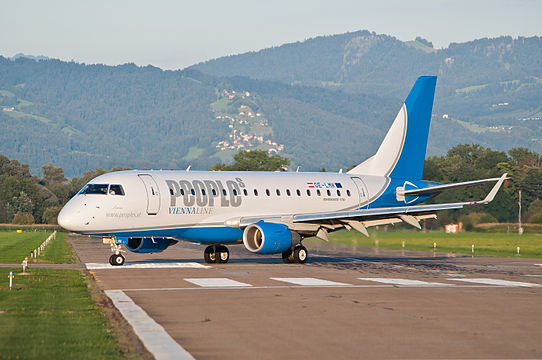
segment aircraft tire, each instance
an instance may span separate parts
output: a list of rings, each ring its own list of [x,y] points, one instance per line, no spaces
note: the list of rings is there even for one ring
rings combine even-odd
[[[110,264],[113,266],[122,266],[125,262],[125,258],[123,255],[119,254],[113,254],[109,259]]]
[[[220,245],[216,246],[215,259],[216,257],[216,263],[227,263],[229,260],[229,255],[230,257],[229,251],[227,247],[223,245]]]
[[[204,256],[205,262],[210,264],[218,262],[217,261],[217,257],[216,246],[214,245],[209,245],[211,246],[207,246],[204,251]]]
[[[294,262],[296,263],[305,264],[308,258],[308,252],[306,248],[304,246],[300,245],[296,247],[293,252]]]
[[[291,250],[293,249],[289,249],[283,252],[282,253],[282,258],[284,263],[286,264],[293,263],[294,261],[294,252]]]

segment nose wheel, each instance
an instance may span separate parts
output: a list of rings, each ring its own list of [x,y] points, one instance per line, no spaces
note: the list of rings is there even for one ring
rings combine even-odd
[[[121,254],[113,254],[109,259],[109,263],[114,266],[122,266],[125,262],[125,257]]]
[[[211,245],[207,246],[204,252],[204,258],[207,263],[227,263],[229,259],[229,251],[227,247],[223,245]]]

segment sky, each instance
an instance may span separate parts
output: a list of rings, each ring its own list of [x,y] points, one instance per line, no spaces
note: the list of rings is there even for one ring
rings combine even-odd
[[[143,66],[150,64],[165,69],[181,69],[196,63],[223,56],[253,51],[323,35],[339,34],[352,31],[365,30],[393,36],[404,41],[420,36],[432,42],[436,48],[445,48],[452,42],[463,42],[485,37],[542,35],[542,1],[536,0],[322,0],[275,0],[271,1],[245,0],[158,0],[152,1],[130,0],[2,0],[0,15],[0,55],[10,57],[18,53],[38,55],[91,64],[97,63],[115,65],[131,62]]]

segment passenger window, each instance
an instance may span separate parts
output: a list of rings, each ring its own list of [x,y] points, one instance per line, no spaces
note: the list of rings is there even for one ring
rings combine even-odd
[[[287,196],[291,196],[291,193],[289,189],[287,189],[286,192]]]
[[[173,189],[169,188],[170,195],[172,195],[173,197],[174,193]]]
[[[195,195],[195,191],[193,188],[190,190],[192,195]]]
[[[276,192],[277,196],[280,196],[280,190],[278,189],[276,189]]]
[[[243,189],[243,193],[246,197],[248,194],[248,193],[246,189]]]
[[[318,188],[316,191],[316,192],[318,196],[321,196],[321,192]]]
[[[232,190],[234,196],[237,196],[237,190],[235,189]]]
[[[222,192],[225,197],[227,194],[226,190],[224,189],[223,188]]]
[[[269,189],[266,189],[265,191],[267,196],[270,196],[270,192]]]
[[[212,191],[212,195],[215,196],[217,195],[216,190],[214,189],[210,190]]]
[[[305,192],[307,192],[307,196],[311,196],[311,193],[310,189],[306,189],[308,190]]]
[[[180,189],[181,195],[185,196],[183,195],[185,195],[184,189]]]
[[[337,190],[337,196],[341,197],[339,196],[341,196],[340,190]]]
[[[352,196],[351,195],[351,194],[350,190],[347,190],[346,192],[348,197]]]
[[[206,194],[204,189],[201,189],[201,192],[204,197]]]
[[[331,193],[329,189],[327,191],[327,196],[331,196]]]
[[[298,196],[301,196],[301,193],[299,189],[296,189],[296,192]]]
[[[254,189],[254,195],[257,196],[258,196],[258,192],[257,189]]]

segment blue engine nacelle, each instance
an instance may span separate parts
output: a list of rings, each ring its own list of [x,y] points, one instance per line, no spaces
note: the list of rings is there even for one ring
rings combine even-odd
[[[286,225],[274,223],[264,222],[263,220],[254,224],[248,225],[243,232],[243,242],[248,251],[260,254],[270,254],[284,252],[296,244],[299,243],[300,237],[296,232],[290,230]]]
[[[128,238],[128,240],[125,244],[126,248],[131,251],[137,253],[151,253],[162,252],[171,245],[177,244],[177,241],[167,238],[156,238],[146,237],[144,238]]]

